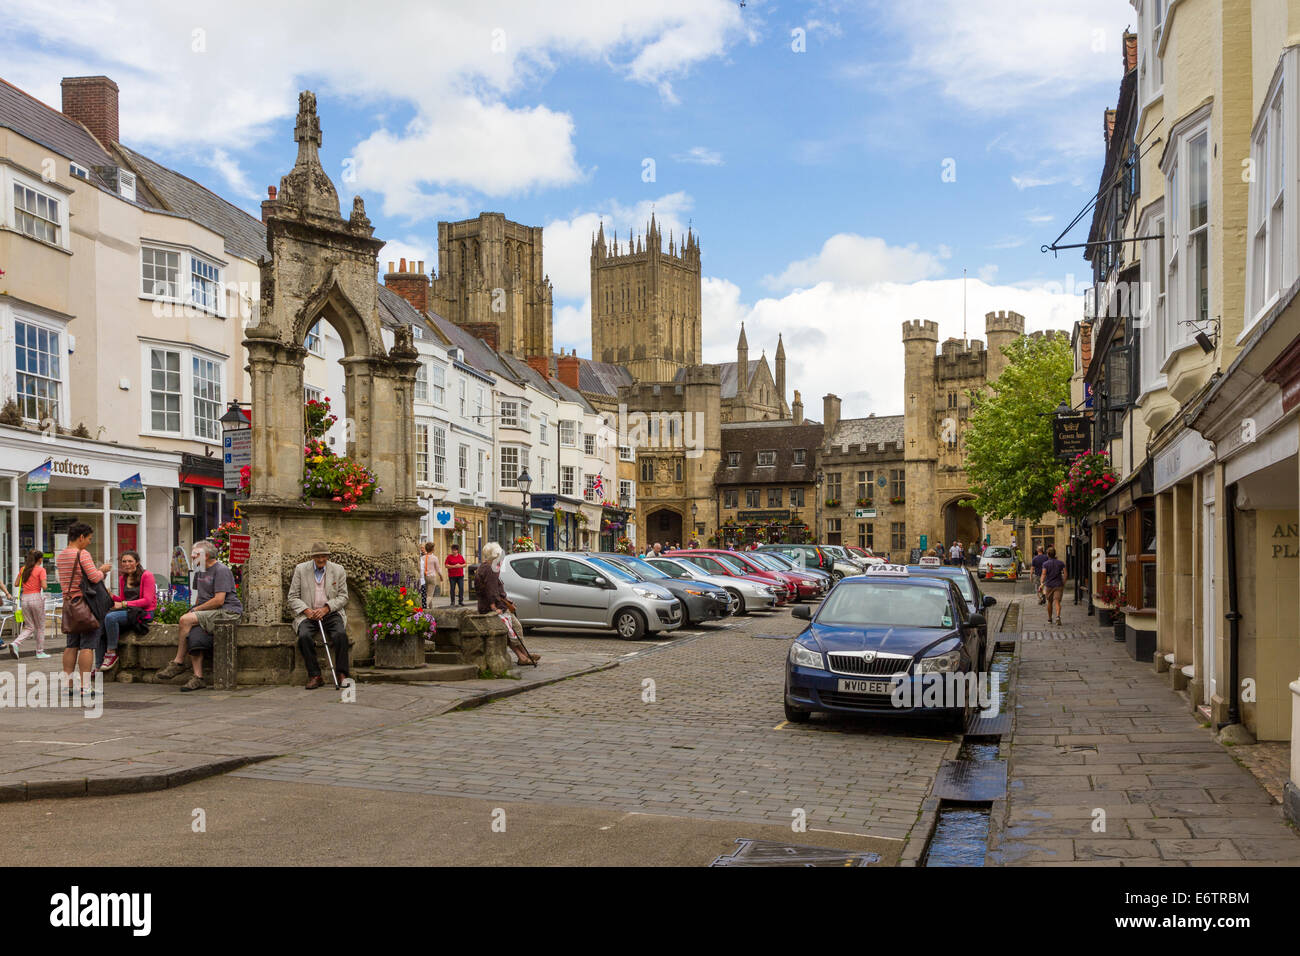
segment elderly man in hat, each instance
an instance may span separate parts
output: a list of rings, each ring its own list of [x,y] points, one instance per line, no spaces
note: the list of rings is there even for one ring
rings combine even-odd
[[[305,689],[316,689],[324,684],[314,643],[322,631],[329,642],[339,682],[344,684],[349,668],[349,643],[346,631],[346,618],[343,610],[349,599],[346,573],[342,566],[329,560],[329,550],[322,542],[312,545],[311,558],[295,567],[287,597],[289,608],[295,616],[294,625],[298,642],[309,676]]]

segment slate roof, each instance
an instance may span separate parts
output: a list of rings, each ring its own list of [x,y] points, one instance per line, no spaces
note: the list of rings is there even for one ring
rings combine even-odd
[[[544,377],[524,361],[514,356],[501,354],[498,359],[510,367],[516,379],[526,382],[539,391],[557,396],[559,400],[576,403],[582,407],[584,411],[594,413],[594,409],[579,392],[566,386],[556,378]]]
[[[736,398],[738,391],[738,362],[725,362],[723,363],[711,363],[720,370],[721,399]],[[751,381],[763,359],[761,358],[748,360],[748,373],[746,379],[746,385]],[[685,369],[679,369],[674,378],[674,382],[680,382],[685,380]]]
[[[811,422],[795,425],[788,420],[762,422],[725,423],[721,427],[722,457],[715,479],[717,484],[760,484],[812,482],[816,472],[816,457],[823,440],[824,428],[821,423]],[[758,451],[776,451],[776,466],[757,466]],[[728,452],[740,452],[740,466],[731,469],[727,464]],[[805,462],[801,465],[794,464],[794,452],[797,448],[805,450]]]
[[[135,170],[161,202],[164,208],[201,224],[224,238],[226,251],[233,255],[255,262],[267,253],[265,226],[261,221],[194,181],[118,143],[117,148],[131,168]]]
[[[863,418],[844,419],[839,422],[829,442],[830,446],[868,446],[872,450],[881,442],[885,442],[889,451],[891,443],[900,443],[904,441],[904,415],[874,416]]]
[[[600,362],[582,357],[579,361],[579,385],[581,391],[617,397],[618,387],[633,384],[635,380],[624,366],[611,363]]]
[[[442,339],[450,345],[461,349],[464,353],[466,364],[489,375],[503,377],[516,381],[521,380],[515,371],[504,363],[499,355],[484,342],[462,327],[429,310],[425,314],[427,319]]]

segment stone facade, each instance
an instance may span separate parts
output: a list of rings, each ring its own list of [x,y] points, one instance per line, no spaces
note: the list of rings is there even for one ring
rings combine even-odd
[[[377,254],[384,242],[375,238],[360,198],[354,199],[350,219],[341,218],[336,190],[319,163],[320,128],[313,93],[301,94],[295,134],[299,153],[293,170],[282,179],[277,197],[262,203],[270,256],[262,262],[260,321],[248,327],[245,340],[252,381],[253,462],[250,498],[244,508],[252,545],[244,579],[246,612],[239,634],[261,628],[273,643],[294,644],[285,597],[290,573],[314,541],[324,541],[348,571],[350,595],[349,626],[356,659],[369,657],[361,608],[366,591],[381,572],[405,581],[414,579],[419,513],[415,497],[413,458],[413,390],[418,358],[409,328],[397,328],[393,348],[385,349],[377,301]],[[347,454],[373,471],[379,482],[373,500],[344,515],[336,502],[303,499],[302,479],[305,426],[302,404],[306,333],[323,318],[339,333],[345,350]]]
[[[823,477],[818,504],[822,514],[823,542],[866,548],[893,560],[905,560],[909,546],[906,528],[906,471],[904,451],[904,416],[874,416],[852,419],[841,419],[841,400],[833,394],[823,398],[825,437],[819,464]]]
[[[543,267],[542,227],[529,227],[505,218],[503,213],[486,212],[471,220],[438,223],[438,269],[429,292],[429,309],[487,340],[500,351],[520,358],[552,355],[552,287]]]

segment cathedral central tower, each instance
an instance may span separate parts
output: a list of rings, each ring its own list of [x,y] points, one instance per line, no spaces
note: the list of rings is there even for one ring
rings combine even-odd
[[[607,239],[602,226],[593,240],[591,252],[592,350],[594,360],[624,365],[637,382],[669,382],[685,367],[702,364],[700,253],[698,239],[691,232],[679,242],[670,235],[666,252],[653,213],[643,237],[630,236],[623,247],[616,238]]]

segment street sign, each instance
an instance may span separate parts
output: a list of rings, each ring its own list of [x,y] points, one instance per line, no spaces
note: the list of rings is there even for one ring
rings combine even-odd
[[[919,538],[919,544],[921,551],[925,551],[928,547],[928,534],[921,534]]]
[[[876,518],[877,514],[875,508],[857,508],[855,510],[854,517],[859,519],[866,518]]]
[[[252,429],[225,430],[223,438],[223,483],[226,491],[237,491],[240,486],[240,472],[243,467],[251,465],[252,455]]]
[[[1089,415],[1057,416],[1053,421],[1053,449],[1055,457],[1061,460],[1070,460],[1091,450],[1092,438],[1091,427],[1092,421]]]
[[[231,534],[229,538],[229,547],[230,551],[229,560],[230,565],[244,565],[248,560],[250,555],[251,537],[247,534]]]
[[[450,507],[436,507],[432,514],[432,523],[435,528],[447,530],[453,529],[455,519],[454,508]]]

